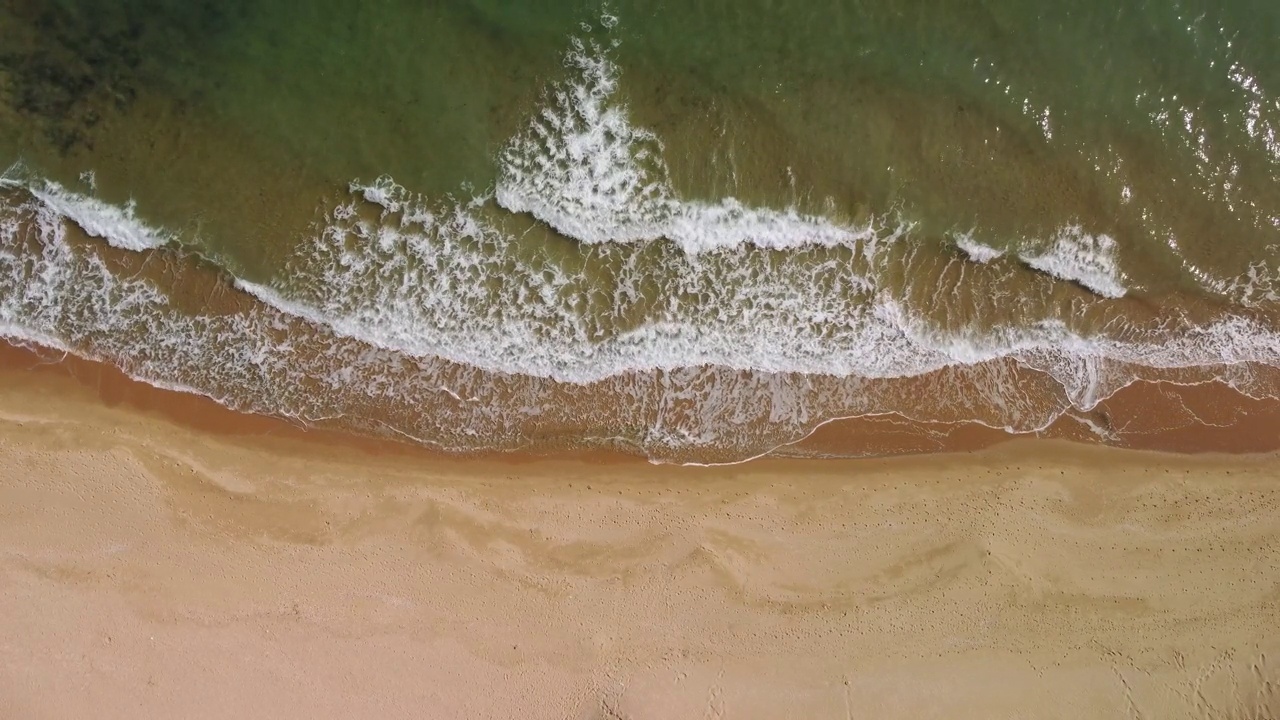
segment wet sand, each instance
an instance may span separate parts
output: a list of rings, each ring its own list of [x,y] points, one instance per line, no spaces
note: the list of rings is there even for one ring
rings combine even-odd
[[[1273,455],[1161,454],[1046,440],[1021,440],[978,451],[850,461],[768,460],[721,468],[676,468],[605,456],[453,458],[226,413],[207,401],[137,388],[56,365],[24,370],[9,355],[0,380],[0,718],[406,717],[559,719],[1049,717],[1263,718],[1280,716],[1280,459]]]
[[[1177,453],[1259,454],[1280,451],[1280,397],[1252,398],[1218,381],[1192,385],[1139,381],[1114,393],[1087,416],[1066,415],[1040,433],[1018,435],[974,422],[921,422],[890,413],[832,420],[815,428],[808,436],[777,449],[773,457],[838,459],[978,451],[1017,438],[1037,438]],[[516,463],[539,457],[571,458],[593,462],[636,462],[639,455],[619,450],[567,449],[552,439],[539,452],[477,451],[460,456],[440,453],[392,435],[377,437],[275,417],[234,411],[203,396],[167,391],[128,377],[115,366],[36,346],[15,346],[0,339],[0,373],[30,374],[60,382],[70,381],[90,391],[104,404],[157,414],[188,429],[240,437],[269,435],[306,443],[335,444],[381,454],[407,455],[428,463],[444,458],[499,458]],[[918,382],[928,388],[928,376]]]

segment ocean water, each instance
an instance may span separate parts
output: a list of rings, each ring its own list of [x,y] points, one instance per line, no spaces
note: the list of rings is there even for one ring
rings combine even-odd
[[[0,7],[0,235],[0,337],[111,363],[151,385],[207,395],[233,408],[460,451],[609,447],[629,449],[661,462],[733,462],[785,448],[833,419],[892,416],[927,425],[975,423],[1016,433],[1038,433],[1070,418],[1105,442],[1124,442],[1104,403],[1133,382],[1222,383],[1251,398],[1280,398],[1280,5],[1260,2],[912,3],[883,1],[587,2],[232,2],[16,0]]]

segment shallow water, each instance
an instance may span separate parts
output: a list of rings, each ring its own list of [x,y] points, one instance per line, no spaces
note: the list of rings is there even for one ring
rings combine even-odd
[[[6,164],[0,282],[3,335],[106,360],[151,383],[206,393],[233,407],[399,436],[452,449],[624,445],[660,459],[725,460],[748,457],[800,438],[828,419],[892,413],[927,422],[972,422],[1032,433],[1067,415],[1089,417],[1103,400],[1137,379],[1226,383],[1253,397],[1280,397],[1274,369],[1280,367],[1280,55],[1280,11],[1268,4],[1119,3],[1044,7],[1009,0],[948,6],[875,2],[589,3],[361,3],[327,0],[298,8],[281,3],[9,3],[0,30],[0,162]]]

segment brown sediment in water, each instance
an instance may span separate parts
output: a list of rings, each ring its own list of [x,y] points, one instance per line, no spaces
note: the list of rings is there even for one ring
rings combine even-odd
[[[160,388],[130,377],[111,364],[87,359],[37,346],[19,346],[0,339],[0,375],[6,384],[19,385],[29,380],[67,388],[76,386],[91,393],[106,406],[127,408],[131,411],[157,416],[195,431],[233,438],[249,438],[287,445],[291,447],[329,448],[336,452],[424,459],[438,458],[448,454],[405,441],[381,438],[308,425],[295,420],[233,410],[207,396]],[[638,458],[618,452],[579,450],[560,453],[565,458],[586,458],[600,462],[635,462]],[[475,451],[467,456],[500,461],[524,462],[536,457],[529,454]]]
[[[1138,380],[1104,401],[1088,416],[1093,428],[1074,416],[1063,416],[1041,432],[1016,434],[974,422],[919,422],[894,414],[837,419],[820,425],[808,436],[768,454],[779,457],[849,458],[978,451],[1013,439],[1031,437],[1163,452],[1252,454],[1280,451],[1280,399],[1248,397],[1219,382],[1188,385]],[[0,371],[17,383],[25,373],[62,382],[70,380],[90,390],[105,404],[159,415],[193,429],[221,435],[270,438],[291,443],[317,443],[366,453],[429,457],[453,455],[402,440],[312,426],[291,419],[235,411],[203,395],[162,389],[129,377],[114,366],[39,347],[22,347],[0,341]],[[481,450],[460,454],[518,462],[544,456],[585,459],[595,462],[631,462],[640,456],[620,450],[573,448],[571,438],[561,445],[543,444],[536,450],[498,452]],[[1106,440],[1098,432],[1112,433]]]
[[[1018,435],[977,423],[942,423],[916,422],[895,415],[835,420],[818,428],[810,436],[794,444],[795,448],[809,454],[844,457],[963,451],[984,448],[1017,437],[1033,437],[1145,450],[1184,453],[1265,453],[1280,449],[1280,399],[1249,397],[1218,381],[1189,385],[1141,380],[1129,385],[1101,403],[1086,418],[1097,426],[1095,430],[1071,414],[1061,417],[1039,433]],[[1098,432],[1113,434],[1106,440]]]

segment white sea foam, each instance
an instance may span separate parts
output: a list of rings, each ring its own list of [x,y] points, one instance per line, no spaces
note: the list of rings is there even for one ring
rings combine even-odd
[[[0,177],[0,186],[23,187],[54,211],[75,223],[88,235],[102,239],[117,248],[136,251],[162,246],[172,239],[170,234],[152,228],[137,217],[135,203],[131,201],[123,206],[114,205],[93,197],[71,191],[53,181],[46,179],[24,180],[17,172],[13,178],[7,172],[4,177]]]
[[[1088,234],[1080,226],[1063,227],[1052,239],[1051,243],[1044,249],[1022,251],[1018,256],[1032,268],[1061,279],[1077,283],[1104,298],[1122,298],[1127,292],[1117,261],[1117,245],[1114,239],[1104,234]]]
[[[694,254],[675,253],[663,266],[644,268],[634,265],[636,248],[624,245],[600,248],[596,257],[615,256],[622,268],[606,286],[533,254],[521,252],[520,240],[483,219],[482,209],[469,203],[425,207],[387,177],[369,185],[353,184],[353,203],[372,198],[382,219],[372,222],[351,203],[332,210],[329,224],[297,255],[277,288],[242,282],[239,287],[282,310],[326,325],[343,335],[416,356],[439,357],[489,370],[585,383],[633,371],[713,364],[742,369],[828,371],[838,368],[878,375],[893,371],[894,355],[877,352],[853,336],[869,340],[882,333],[863,295],[876,289],[870,275],[880,248],[892,243],[892,236],[867,238],[860,255],[845,262],[810,263],[804,251],[779,262],[760,254],[746,258],[727,250]],[[793,323],[801,323],[853,350],[830,356],[831,347],[796,340]],[[616,327],[644,306],[644,320],[630,329]]]
[[[1270,304],[1280,303],[1280,246],[1273,246],[1268,249],[1267,258],[1254,261],[1241,273],[1229,281],[1220,284],[1220,292],[1239,304],[1249,307],[1259,307]]]
[[[978,241],[972,231],[961,233],[953,233],[951,236],[957,247],[964,251],[969,258],[975,262],[985,264],[1004,256],[1005,250],[993,248]]]
[[[750,207],[731,197],[714,204],[680,199],[671,185],[662,143],[652,131],[632,125],[627,107],[616,98],[620,75],[605,46],[575,40],[565,60],[570,76],[547,89],[544,105],[505,147],[500,158],[500,177],[494,194],[499,205],[511,212],[528,212],[563,234],[584,243],[633,242],[666,238],[690,253],[749,244],[777,250],[812,245],[853,245],[873,235],[873,225],[848,226],[792,209],[780,210]]]
[[[370,411],[376,405],[391,417],[406,418],[396,430],[446,448],[466,449],[482,443],[476,438],[517,438],[512,418],[501,411],[499,397],[521,394],[497,378],[479,382],[463,368],[444,377],[440,363],[406,362],[405,358],[337,337],[325,330],[261,304],[231,313],[188,314],[180,311],[165,288],[116,269],[93,251],[69,243],[70,219],[36,195],[11,191],[0,196],[0,335],[13,342],[36,344],[112,363],[132,377],[162,388],[203,394],[236,409],[273,414],[313,422],[350,416],[349,427],[375,431],[388,422]],[[470,402],[460,417],[441,405],[432,416],[421,416],[421,408],[445,398],[452,403],[459,390],[464,393],[484,393],[484,402]],[[545,404],[535,391],[521,396],[532,407]]]
[[[555,263],[521,258],[520,240],[485,222],[473,207],[443,207],[437,209],[403,208],[434,222],[406,226],[394,221],[336,220],[301,253],[279,288],[242,283],[242,287],[269,304],[375,346],[419,357],[438,357],[491,371],[585,384],[638,372],[709,366],[782,375],[792,373],[871,379],[920,376],[946,367],[975,366],[1010,357],[1055,377],[1077,408],[1087,409],[1132,379],[1130,370],[1105,380],[1102,368],[1117,364],[1172,368],[1245,361],[1272,363],[1280,351],[1261,340],[1274,334],[1256,324],[1229,318],[1209,328],[1187,327],[1181,337],[1164,326],[1130,328],[1124,341],[1075,330],[1062,319],[1045,316],[980,332],[941,328],[911,308],[884,278],[899,274],[914,277],[909,254],[896,253],[897,242],[871,243],[851,261],[817,260],[809,251],[793,251],[780,259],[741,250],[668,255],[663,265],[641,268],[633,264],[634,250],[626,245],[605,246],[597,253],[622,269],[605,282],[562,270]],[[347,207],[333,215],[353,219],[361,214]],[[613,328],[624,317],[634,319],[630,327]],[[1068,228],[1061,236],[1078,237],[1080,231]],[[589,310],[589,297],[598,299],[597,311]]]
[[[1280,337],[1254,320],[1229,316],[1207,326],[1131,328],[1122,338],[1081,335],[1060,321],[983,331],[943,330],[913,311],[880,279],[881,263],[900,260],[893,243],[845,262],[825,262],[804,251],[786,253],[775,273],[738,252],[674,253],[675,267],[643,269],[620,257],[602,303],[627,312],[627,297],[645,283],[665,286],[649,320],[621,333],[597,335],[580,300],[604,289],[547,261],[519,260],[517,240],[495,229],[468,206],[415,207],[408,194],[383,180],[382,208],[401,206],[378,221],[347,207],[312,248],[317,264],[299,268],[302,288],[239,284],[266,302],[234,313],[183,314],[161,286],[125,275],[65,239],[69,216],[37,195],[4,206],[0,224],[0,335],[106,360],[151,384],[205,394],[233,407],[315,421],[328,418],[373,431],[383,429],[447,448],[514,447],[539,428],[631,427],[622,437],[657,458],[709,457],[742,458],[803,434],[827,417],[892,412],[918,419],[965,418],[1022,433],[1043,427],[1069,410],[1084,411],[1141,375],[1143,368],[1280,366]],[[872,379],[910,376],[945,370],[936,393],[904,395]],[[591,382],[591,406],[575,405],[566,386],[540,381],[536,375]],[[1246,392],[1275,392],[1265,381],[1238,372],[1229,379]],[[1036,369],[1061,391],[1010,374],[1018,366]],[[494,298],[482,288],[499,276],[503,294]],[[364,186],[356,186],[352,202],[365,202]],[[614,245],[604,252],[627,253],[631,247]],[[404,213],[420,219],[401,225]]]

